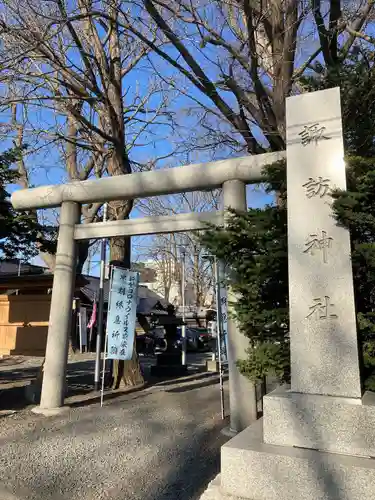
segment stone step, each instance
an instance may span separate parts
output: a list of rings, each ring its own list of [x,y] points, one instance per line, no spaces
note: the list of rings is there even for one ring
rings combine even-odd
[[[263,441],[263,424],[261,419],[237,435],[221,448],[221,491],[226,494],[245,499],[260,500],[368,500],[375,498],[375,459],[322,452],[316,450],[266,444]]]
[[[246,500],[236,496],[237,497],[224,493],[221,487],[220,474],[214,478],[215,479],[210,482],[206,490],[200,498],[199,500]]]
[[[289,391],[287,386],[277,389],[264,397],[263,402],[264,415],[263,420],[264,442],[273,445],[297,447],[370,458],[375,456],[375,393],[366,392],[362,399],[343,398],[337,397],[296,393]]]

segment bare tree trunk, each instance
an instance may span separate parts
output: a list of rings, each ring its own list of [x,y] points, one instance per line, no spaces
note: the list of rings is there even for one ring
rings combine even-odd
[[[122,78],[121,51],[119,35],[119,27],[117,23],[118,15],[117,2],[109,3],[109,14],[112,18],[108,41],[109,59],[111,70],[108,74],[108,97],[110,104],[110,111],[107,115],[105,120],[109,127],[114,138],[114,147],[108,163],[108,171],[111,176],[127,174],[131,173],[131,166],[126,147],[125,139],[124,106],[122,95]],[[113,360],[113,388],[118,389],[122,383],[126,386],[134,386],[144,382],[136,349],[136,337],[134,337],[133,353],[131,361]],[[131,238],[117,237],[110,240],[110,259],[122,262],[129,270],[131,266]],[[133,206],[133,201],[114,201],[109,204],[110,212],[110,218],[117,220],[124,220],[128,218]]]
[[[143,384],[144,382],[144,378],[140,368],[139,359],[136,350],[136,340],[134,337],[133,355],[131,361],[114,360],[113,365],[113,369],[112,374],[113,378],[112,389],[119,389],[122,385],[126,387],[131,387]]]
[[[132,359],[129,361],[115,360],[113,361],[112,378],[113,376],[112,388],[117,389],[121,387],[121,385],[127,386],[136,386],[144,383],[144,379],[141,370],[138,356],[136,350],[136,334],[135,332]],[[131,239],[122,237],[118,238],[112,238],[110,241],[110,250],[111,260],[116,260],[124,263],[127,268],[131,268]]]

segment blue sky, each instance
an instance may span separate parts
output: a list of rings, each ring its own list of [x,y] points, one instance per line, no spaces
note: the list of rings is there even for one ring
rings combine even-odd
[[[200,132],[196,128],[196,120],[188,111],[192,104],[192,100],[183,95],[177,95],[175,90],[169,89],[172,106],[172,110],[176,112],[181,128],[171,135],[168,127],[160,126],[151,130],[143,135],[142,140],[143,145],[131,151],[131,158],[136,161],[143,162],[148,160],[165,156],[172,152],[175,144],[190,139]],[[27,158],[27,164],[31,171],[31,182],[35,185],[56,184],[66,181],[66,176],[58,148],[54,145],[37,151]],[[128,90],[127,98],[130,102],[136,88],[146,88],[153,79],[156,68],[167,79],[173,77],[174,73],[169,65],[157,56],[151,56],[149,63],[144,63],[125,80],[124,85]],[[206,161],[234,156],[233,152],[225,149],[216,152],[200,150],[189,154],[177,154],[173,157],[162,160],[158,163],[158,168],[174,166],[189,163]],[[249,207],[261,207],[272,201],[272,197],[264,193],[261,188],[249,187],[247,191]],[[46,130],[53,125],[57,117],[49,110],[33,108],[31,119],[42,122]],[[209,66],[204,58],[191,40],[187,45],[214,81],[217,77],[216,71],[213,66]],[[189,96],[211,106],[211,102],[198,91],[194,86],[190,85],[188,89]],[[232,94],[223,91],[223,96],[229,105],[235,105]],[[206,50],[207,57],[215,58],[216,53],[211,47]],[[187,83],[177,75],[176,80],[179,85]],[[132,213],[131,217],[139,217],[140,213],[136,208]],[[150,105],[156,105],[159,97],[155,96],[151,101]],[[223,120],[221,127],[230,128]],[[254,133],[260,137],[259,131],[255,129]],[[3,142],[4,150],[8,145]],[[95,255],[93,260],[98,260]],[[169,49],[172,53],[174,49]]]

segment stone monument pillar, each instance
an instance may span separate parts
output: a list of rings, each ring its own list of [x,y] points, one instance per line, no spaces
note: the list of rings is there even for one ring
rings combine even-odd
[[[352,270],[350,256],[350,242],[348,230],[338,226],[332,214],[330,193],[333,188],[346,189],[346,182],[339,88],[303,95],[287,100],[287,183],[288,229],[289,297],[291,358],[291,388],[293,392],[357,398],[361,396]]]
[[[225,494],[255,500],[351,500],[375,498],[375,394],[367,393],[362,397],[360,378],[349,234],[347,230],[337,226],[332,213],[330,191],[336,187],[342,189],[346,188],[340,100],[340,90],[336,88],[288,98],[286,107],[287,148],[288,231],[291,365],[291,387],[281,387],[264,397],[264,417],[238,435],[222,448],[221,491]]]

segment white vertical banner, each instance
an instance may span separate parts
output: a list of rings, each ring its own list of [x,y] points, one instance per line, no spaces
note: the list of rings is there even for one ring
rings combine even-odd
[[[220,361],[220,363],[227,363],[227,346],[228,324],[228,315],[227,292],[225,278],[225,266],[216,259],[215,260],[215,271],[216,293],[217,325],[217,349]]]
[[[226,418],[225,417],[224,392],[223,369],[223,365],[227,363],[227,345],[228,325],[227,294],[227,290],[223,279],[225,275],[225,269],[223,265],[219,263],[217,259],[215,259],[216,302],[217,312],[217,348],[219,359],[220,390],[221,408],[222,419]]]
[[[79,316],[79,330],[80,348],[80,352],[83,352],[83,347],[87,347],[87,309],[84,307],[80,307]]]
[[[219,322],[220,334],[219,336],[220,340],[220,351],[221,361],[226,364],[227,360],[227,347],[228,325],[228,305],[227,290],[225,285],[221,284],[220,289],[220,315]]]
[[[117,267],[113,267],[110,286],[109,309],[107,319],[107,330],[108,348],[107,359],[116,359],[129,360],[132,358],[136,323],[136,316],[139,278],[139,273]]]

